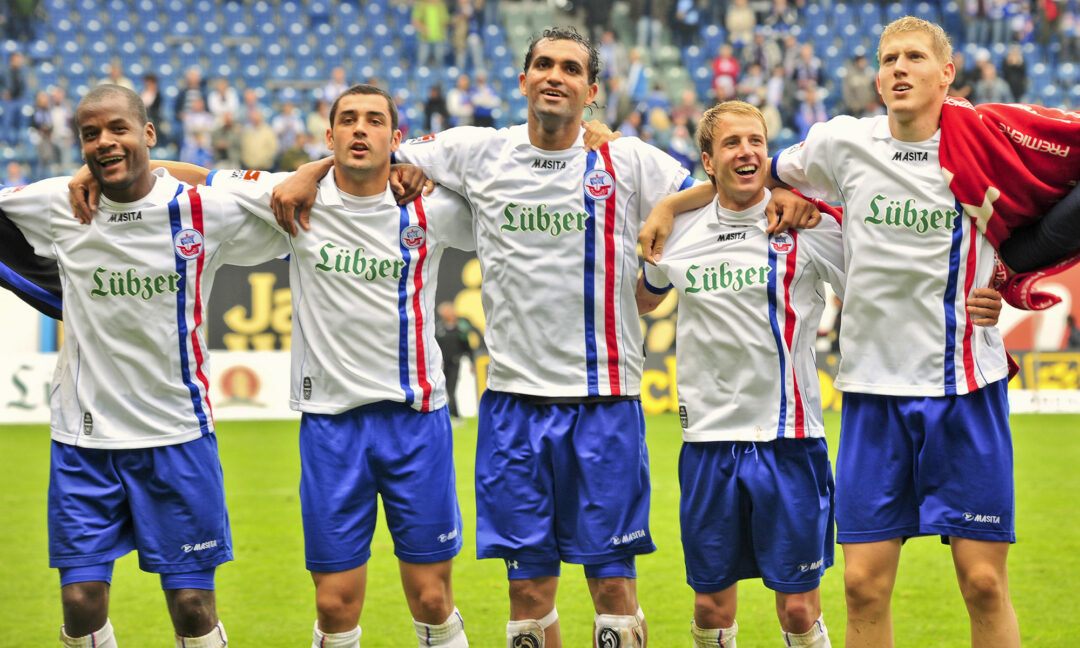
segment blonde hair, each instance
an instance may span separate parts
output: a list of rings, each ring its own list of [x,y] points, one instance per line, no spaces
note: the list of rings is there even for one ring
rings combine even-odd
[[[725,115],[752,117],[760,121],[767,138],[768,131],[764,116],[757,107],[745,102],[737,100],[728,100],[720,103],[707,110],[703,115],[698,126],[698,143],[700,151],[712,155],[715,132],[717,125]]]
[[[952,46],[948,37],[941,26],[913,16],[905,16],[894,21],[885,27],[880,36],[877,57],[880,64],[881,46],[887,39],[899,34],[909,32],[921,32],[927,34],[930,38],[932,52],[941,64],[952,62]]]

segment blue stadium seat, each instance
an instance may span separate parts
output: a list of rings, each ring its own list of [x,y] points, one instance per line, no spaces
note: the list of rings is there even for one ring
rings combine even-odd
[[[279,16],[282,24],[303,24],[306,28],[307,22],[304,18],[299,4],[291,0],[282,3],[278,9]]]
[[[26,53],[32,61],[43,61],[52,58],[53,54],[52,46],[47,41],[39,39],[32,42],[28,48]]]
[[[846,26],[855,24],[855,15],[846,2],[839,2],[833,5],[829,16],[830,20],[834,27],[841,28]]]
[[[716,56],[720,47],[726,40],[726,35],[723,29],[716,25],[705,25],[702,30],[702,37],[705,56],[710,59]]]
[[[223,25],[230,25],[245,21],[245,18],[242,4],[234,0],[230,0],[224,4],[222,12]]]
[[[803,21],[807,29],[813,31],[820,26],[825,25],[826,21],[825,12],[819,3],[810,3],[805,8],[802,14]]]
[[[181,68],[186,69],[200,65],[200,54],[199,50],[192,42],[188,41],[181,44],[176,50],[177,61]]]
[[[214,76],[222,78],[231,79],[234,75],[234,69],[230,63],[220,63],[219,64],[211,66],[211,72]]]
[[[1039,91],[1037,102],[1045,106],[1056,107],[1060,105],[1061,101],[1061,93],[1057,85],[1053,84],[1046,85]]]
[[[885,7],[885,17],[884,22],[888,23],[904,16],[907,12],[905,6],[900,2],[893,2]]]
[[[1068,92],[1068,107],[1074,110],[1080,107],[1080,85],[1073,84]]]
[[[913,8],[913,12],[912,14],[931,22],[936,23],[941,23],[941,17],[938,10],[938,3],[932,3],[923,1],[919,1]]]
[[[867,0],[861,4],[858,10],[859,18],[859,24],[863,26],[864,30],[868,30],[871,25],[882,23],[882,14],[880,8],[877,3]]]
[[[1067,86],[1076,84],[1080,78],[1080,66],[1070,60],[1059,64],[1056,69],[1056,78],[1059,85]]]
[[[169,0],[164,7],[164,15],[169,22],[174,23],[187,20],[188,7],[184,0]],[[161,10],[159,6],[159,11]]]
[[[322,0],[316,0],[309,3],[307,7],[307,13],[312,25],[329,23],[331,16],[331,10],[329,4]]]

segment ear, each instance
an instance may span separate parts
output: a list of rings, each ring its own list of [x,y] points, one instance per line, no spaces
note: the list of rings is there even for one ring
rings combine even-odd
[[[332,126],[327,128],[325,137],[326,145],[329,150],[333,151],[334,147],[333,136],[333,131]]]
[[[950,61],[943,66],[942,73],[942,81],[946,86],[951,85],[955,78],[955,65]]]
[[[519,89],[522,96],[527,96],[525,81],[525,73],[519,73]]]
[[[398,149],[402,138],[402,134],[400,130],[394,130],[392,137],[390,149],[391,153],[396,152]]]
[[[589,92],[586,99],[585,105],[589,105],[593,103],[599,91],[599,87],[597,83],[592,83],[589,88]]]
[[[144,135],[147,143],[148,149],[156,146],[157,141],[156,134],[156,130],[152,122],[147,122],[145,126]]]
[[[712,159],[709,153],[703,152],[701,156],[703,168],[706,174],[712,177],[715,177],[715,173],[713,169]]]

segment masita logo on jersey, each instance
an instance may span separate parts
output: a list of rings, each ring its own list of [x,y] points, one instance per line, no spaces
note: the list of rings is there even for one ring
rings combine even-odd
[[[586,173],[584,179],[584,183],[585,196],[590,199],[597,201],[605,201],[614,194],[615,186],[614,180],[611,174],[604,170],[600,169],[593,169]]]
[[[142,220],[142,211],[136,211],[134,212],[130,212],[114,213],[107,219],[106,223],[122,223],[133,222]]]
[[[174,246],[177,256],[185,260],[191,260],[197,258],[202,254],[204,245],[204,239],[202,234],[196,230],[188,228],[179,231],[174,237]]]
[[[925,162],[929,160],[928,153],[924,151],[896,151],[892,157],[892,161],[897,162]]]
[[[426,239],[426,233],[424,229],[416,225],[410,225],[401,231],[400,239],[403,246],[409,249],[416,249],[423,245]]]
[[[770,239],[770,248],[777,254],[785,255],[791,252],[794,248],[794,240],[792,236],[785,232],[772,235]]]
[[[871,214],[864,218],[865,223],[877,225],[885,225],[910,229],[920,234],[925,233],[930,230],[952,230],[956,225],[959,213],[953,209],[929,209],[916,203],[915,198],[908,198],[902,202],[879,194],[872,199],[870,205]]]

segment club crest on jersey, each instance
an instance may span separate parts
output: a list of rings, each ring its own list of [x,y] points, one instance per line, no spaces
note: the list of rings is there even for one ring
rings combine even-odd
[[[774,234],[770,239],[770,246],[773,251],[778,254],[785,255],[791,252],[794,247],[794,240],[789,234],[785,233]]]
[[[402,230],[400,238],[402,245],[409,249],[415,249],[423,245],[426,239],[426,233],[424,229],[416,225],[410,225]]]
[[[615,186],[614,180],[609,172],[597,168],[586,173],[584,180],[584,186],[586,197],[598,201],[606,200],[613,195]]]
[[[204,239],[202,234],[196,230],[188,228],[180,231],[174,236],[174,246],[177,256],[182,259],[189,260],[195,259],[202,254],[204,245]]]

